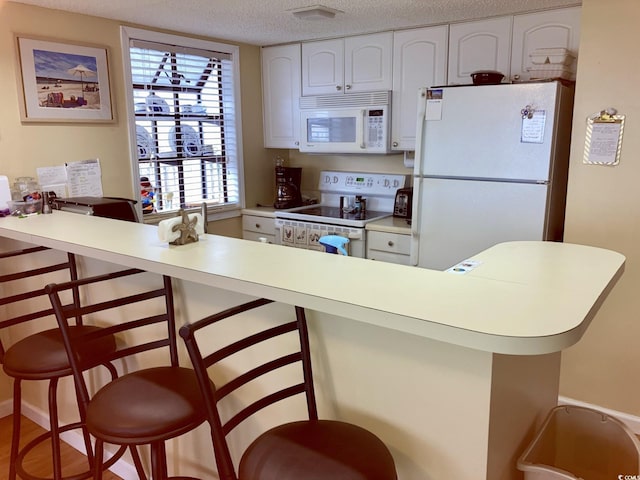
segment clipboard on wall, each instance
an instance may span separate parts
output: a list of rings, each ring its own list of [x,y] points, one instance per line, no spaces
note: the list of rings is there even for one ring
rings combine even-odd
[[[607,109],[593,115],[587,119],[587,128],[585,140],[585,147],[583,161],[584,164],[614,166],[620,163],[621,147],[622,144],[625,115],[620,115],[613,109]]]

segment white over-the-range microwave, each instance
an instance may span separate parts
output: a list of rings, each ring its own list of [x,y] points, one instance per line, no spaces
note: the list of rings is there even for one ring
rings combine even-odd
[[[384,154],[390,152],[390,115],[391,91],[386,91],[366,92],[300,97],[301,122],[299,151],[303,152],[316,153],[339,153]]]

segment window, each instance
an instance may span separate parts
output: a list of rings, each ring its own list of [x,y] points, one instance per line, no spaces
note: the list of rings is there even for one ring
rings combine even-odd
[[[135,126],[136,152],[133,164],[134,179],[140,180],[140,200],[145,219],[152,218],[157,214],[174,212],[180,208],[200,207],[205,201],[209,210],[237,210],[241,205],[241,149],[238,112],[239,108],[238,47],[123,27],[123,42],[125,53],[125,68],[131,88],[129,92],[129,103],[132,121]]]

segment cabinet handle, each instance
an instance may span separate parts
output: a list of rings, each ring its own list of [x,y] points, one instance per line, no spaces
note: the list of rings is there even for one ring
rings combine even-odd
[[[341,85],[337,85],[336,87],[336,91],[337,89],[338,91],[342,90],[342,86]]]
[[[348,84],[347,86],[346,84],[346,90],[350,90],[352,87],[352,86]]]
[[[394,147],[398,147],[399,143],[398,145],[398,142],[392,142],[392,146]]]
[[[255,228],[260,229],[258,228],[262,228],[261,227],[259,223],[256,223],[255,226]]]
[[[389,247],[393,247],[394,246],[394,242],[392,241],[388,241],[388,245]]]

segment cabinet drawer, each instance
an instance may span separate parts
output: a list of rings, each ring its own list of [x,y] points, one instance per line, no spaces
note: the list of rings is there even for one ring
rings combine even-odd
[[[405,235],[385,232],[369,231],[367,234],[367,248],[370,250],[377,250],[390,253],[396,253],[406,255],[410,255],[410,235]]]
[[[266,235],[275,235],[275,218],[266,217],[251,215],[243,215],[242,222],[243,227],[243,231],[247,231],[265,234]]]
[[[275,239],[275,235],[266,234],[257,232],[253,232],[245,230],[243,230],[243,239],[253,241],[259,241],[263,238],[267,240],[267,243],[275,244],[276,243]]]
[[[368,249],[368,253],[367,258],[373,260],[404,265],[410,265],[410,256],[408,255],[393,253],[386,252],[378,250],[372,250]]]

